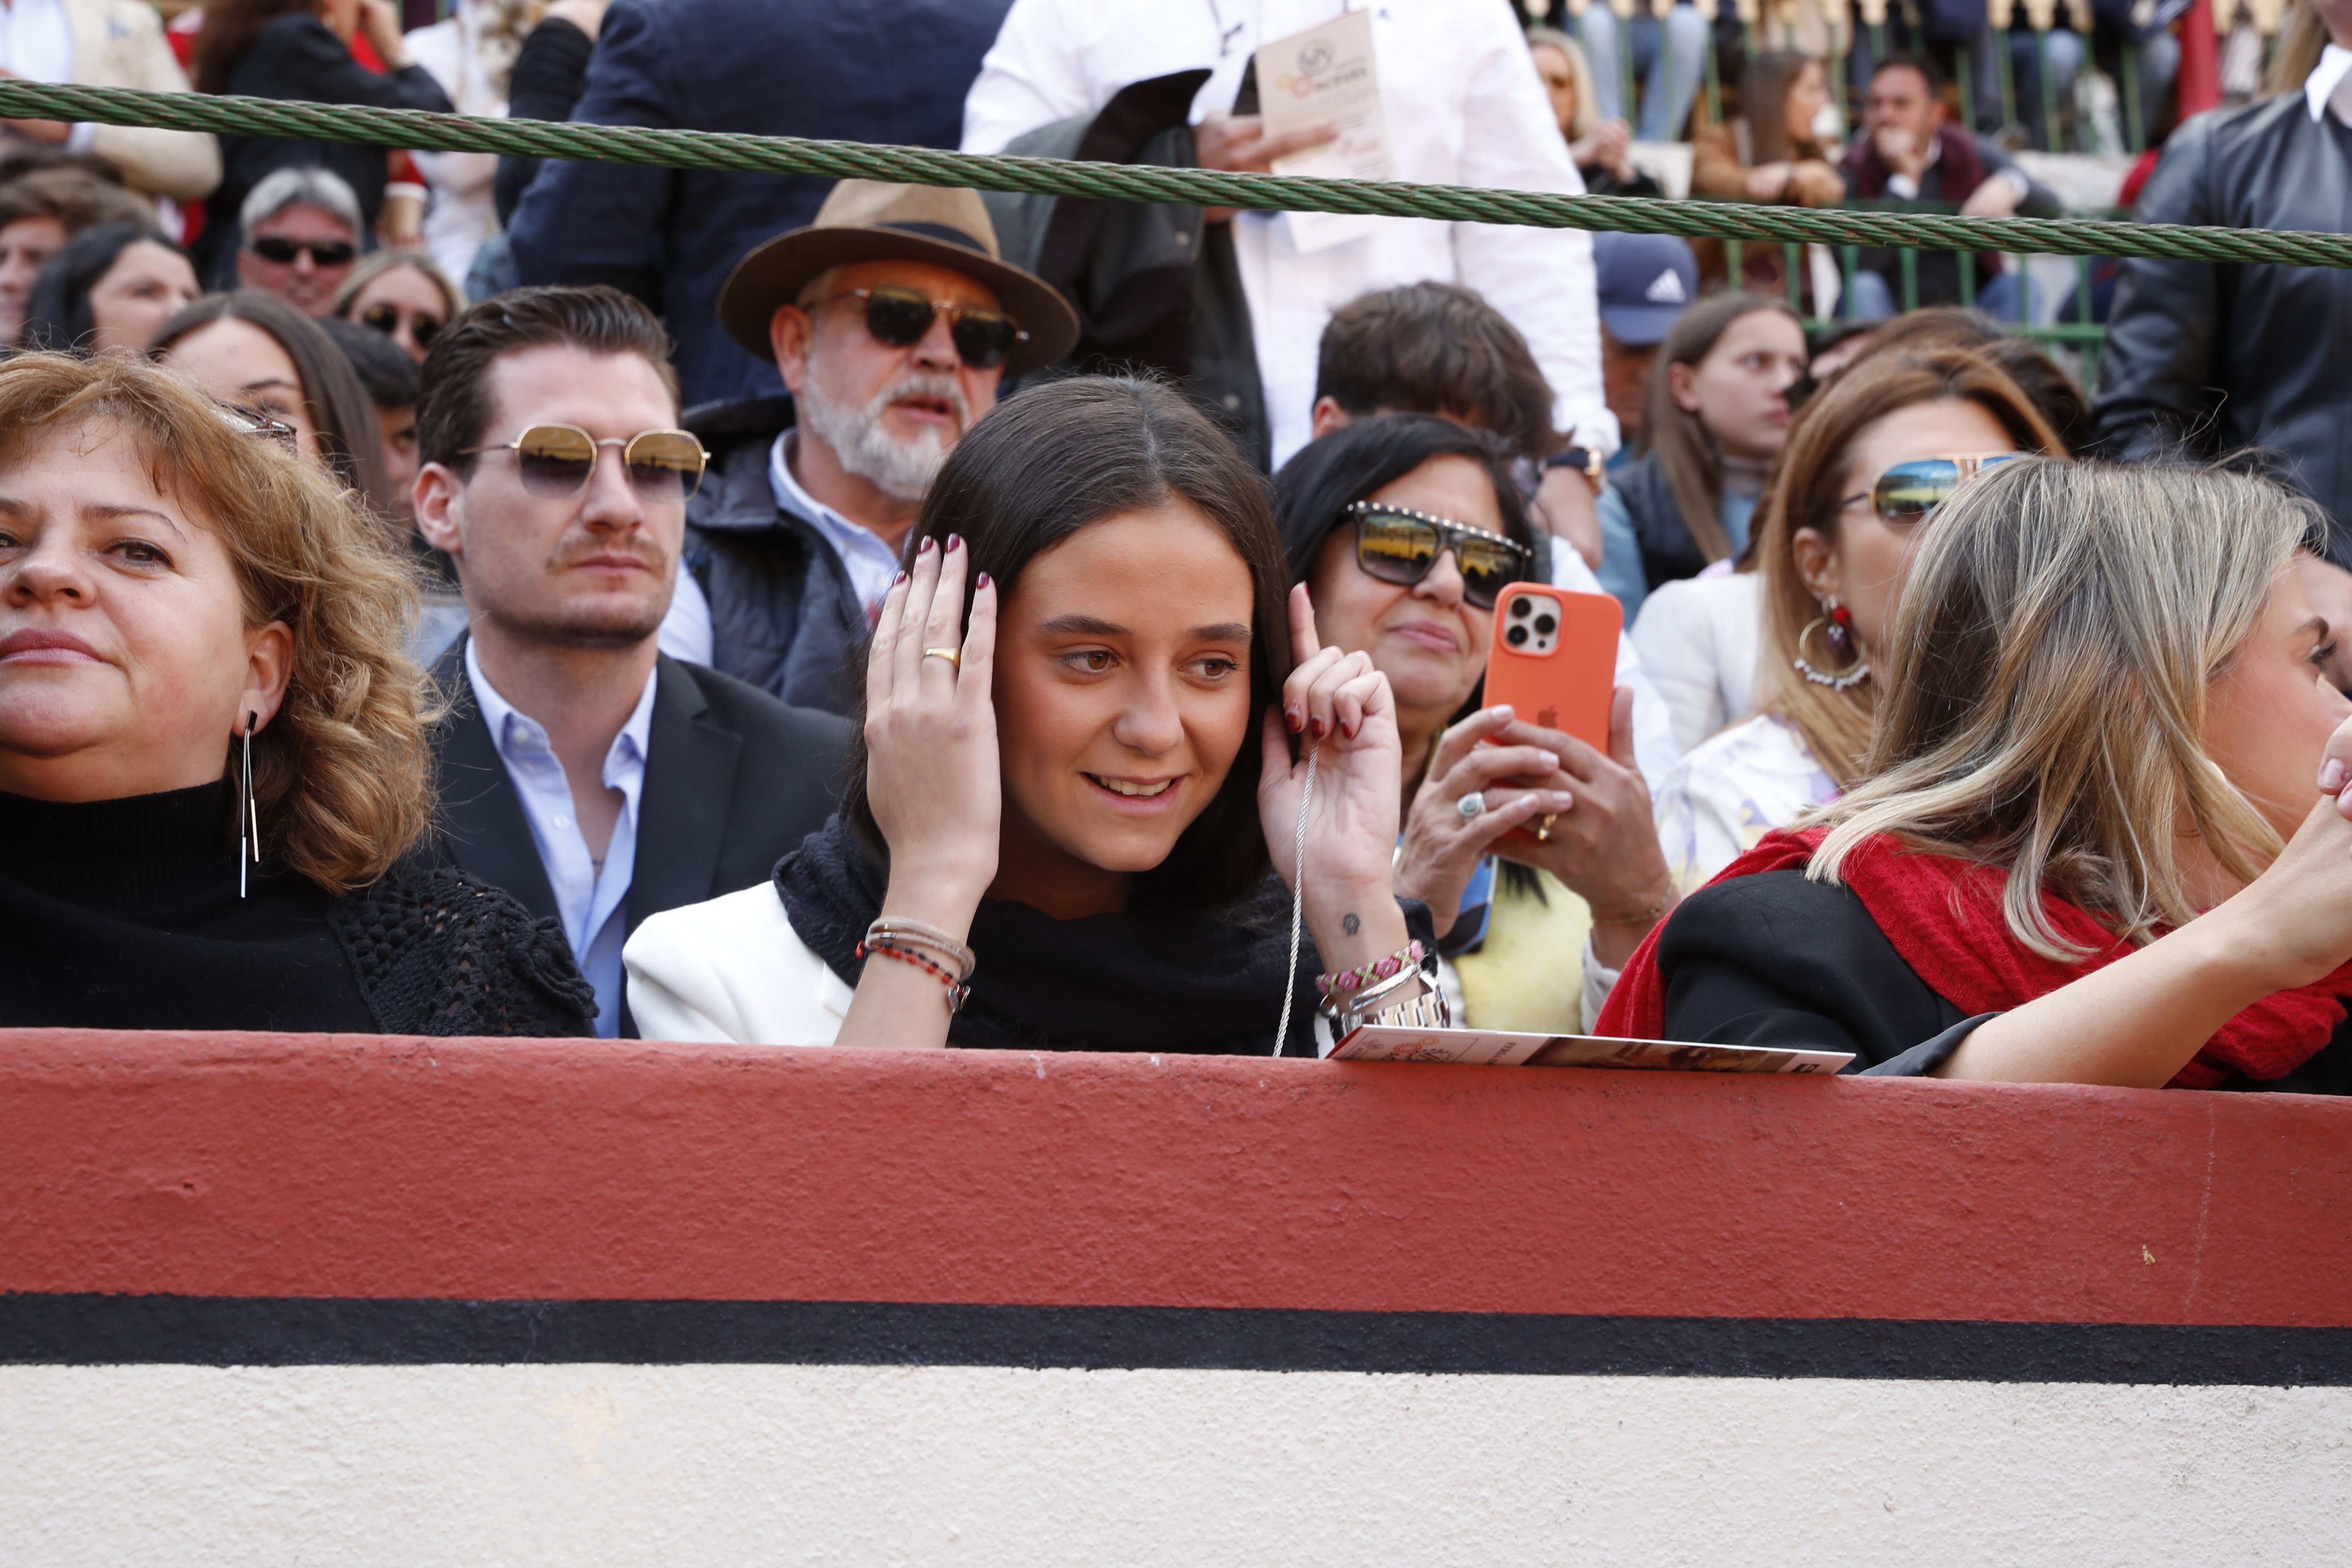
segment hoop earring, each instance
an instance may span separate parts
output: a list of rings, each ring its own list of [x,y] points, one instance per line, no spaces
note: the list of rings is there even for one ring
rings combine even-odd
[[[257,808],[253,788],[251,742],[258,715],[249,710],[243,736],[243,758],[240,793],[239,896],[241,900],[247,896],[247,873],[249,865],[257,865],[259,861]]]
[[[1808,682],[1843,691],[1870,678],[1870,668],[1860,650],[1852,629],[1851,613],[1833,596],[1822,602],[1823,614],[1807,625],[1798,636],[1793,666]],[[1822,630],[1831,657],[1843,662],[1843,668],[1826,670],[1817,668],[1804,656],[1807,640],[1817,629]]]

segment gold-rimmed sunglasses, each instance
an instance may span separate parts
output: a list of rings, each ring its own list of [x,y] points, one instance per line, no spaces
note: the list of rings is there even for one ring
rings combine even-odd
[[[1839,502],[1841,511],[1867,500],[1883,521],[1894,527],[1909,527],[1918,523],[1971,478],[1986,470],[2021,458],[2029,454],[2011,452],[1931,457],[1898,463],[1886,469],[1867,491],[1846,498]]]
[[[681,501],[697,493],[709,458],[692,433],[680,429],[651,429],[628,438],[597,438],[579,427],[556,423],[529,426],[512,441],[465,449],[463,456],[509,449],[516,455],[520,477],[527,492],[543,499],[571,499],[586,489],[602,447],[618,447],[632,484],[640,499],[649,501]]]

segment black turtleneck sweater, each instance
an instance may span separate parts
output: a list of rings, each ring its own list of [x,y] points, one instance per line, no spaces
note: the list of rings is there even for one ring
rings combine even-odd
[[[58,805],[0,793],[0,1026],[426,1034],[587,1034],[593,1003],[562,942],[506,896],[457,871],[403,868],[365,890],[338,899],[267,856],[239,896],[235,795],[226,783],[110,801]]]

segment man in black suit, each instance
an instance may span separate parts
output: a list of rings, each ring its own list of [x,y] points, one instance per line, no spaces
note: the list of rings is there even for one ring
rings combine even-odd
[[[419,532],[457,563],[471,629],[435,670],[449,709],[435,732],[442,805],[439,852],[559,921],[598,996],[600,1035],[628,1033],[620,947],[646,916],[756,884],[834,809],[851,732],[844,719],[783,704],[740,680],[658,654],[655,637],[674,590],[687,500],[700,479],[707,455],[677,424],[677,392],[659,321],[629,296],[603,288],[521,289],[473,308],[438,335],[422,372],[416,515]]]

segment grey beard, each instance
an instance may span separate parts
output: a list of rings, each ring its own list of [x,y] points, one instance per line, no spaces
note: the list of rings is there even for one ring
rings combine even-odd
[[[891,437],[880,421],[891,404],[909,396],[933,396],[947,401],[955,413],[960,430],[970,427],[970,405],[952,374],[914,372],[894,380],[860,409],[835,400],[824,387],[822,375],[812,375],[796,400],[799,417],[811,433],[827,443],[845,471],[865,479],[898,501],[919,502],[950,451],[954,441],[928,429],[908,441]]]

